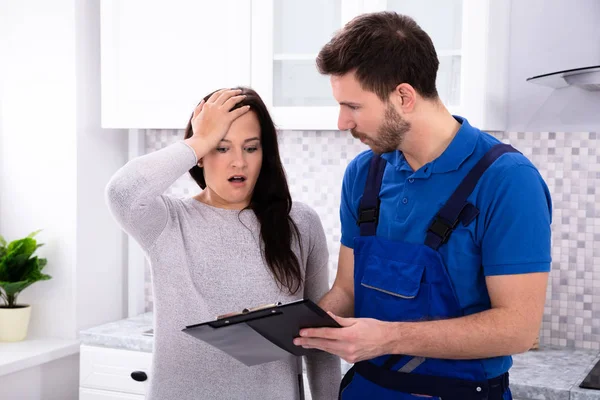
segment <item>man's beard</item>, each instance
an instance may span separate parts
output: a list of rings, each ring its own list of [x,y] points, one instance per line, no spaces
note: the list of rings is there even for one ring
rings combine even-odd
[[[379,128],[375,137],[371,137],[352,129],[351,133],[355,138],[366,139],[366,144],[376,153],[381,154],[397,150],[402,143],[406,134],[411,128],[410,123],[403,119],[394,108],[392,104],[388,104],[385,112],[383,124]]]

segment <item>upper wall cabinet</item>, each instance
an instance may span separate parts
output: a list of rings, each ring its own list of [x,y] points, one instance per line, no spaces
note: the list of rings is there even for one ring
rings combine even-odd
[[[328,77],[320,75],[316,68],[315,59],[322,46],[329,41],[333,34],[352,18],[361,12],[362,1],[358,0],[253,0],[252,9],[252,84],[270,108],[274,121],[280,129],[310,130],[337,129],[337,120],[338,106],[332,95]]]
[[[337,129],[338,107],[332,95],[328,77],[319,76],[314,60],[321,47],[349,20],[360,13],[388,10],[412,16],[432,38],[440,61],[437,82],[438,91],[442,100],[452,113],[466,117],[475,126],[488,130],[504,130],[506,125],[507,74],[509,1],[496,0],[307,0],[300,2],[293,0],[252,0],[252,84],[264,98],[272,112],[274,120],[280,129]]]
[[[441,99],[453,114],[466,117],[473,126],[490,131],[502,131],[506,129],[507,103],[510,1],[497,0],[365,0],[364,12],[372,11],[389,10],[412,16],[416,21],[432,38],[440,63],[436,85]]]
[[[188,0],[151,1],[143,0],[101,0],[101,40],[102,126],[106,128],[184,128],[194,108],[205,95],[218,88],[240,85],[250,85],[250,52],[251,0],[192,1]]]
[[[506,126],[507,75],[509,0],[222,0],[218,1],[166,0],[102,0],[102,121],[104,127],[123,128],[183,128],[193,108],[204,94],[216,88],[243,85],[253,86],[264,99],[278,128],[300,130],[336,130],[339,108],[331,92],[329,78],[318,73],[314,60],[322,46],[348,21],[363,12],[391,10],[412,16],[432,37],[440,62],[437,85],[441,99],[452,113],[466,117],[473,125],[486,130],[504,130]]]

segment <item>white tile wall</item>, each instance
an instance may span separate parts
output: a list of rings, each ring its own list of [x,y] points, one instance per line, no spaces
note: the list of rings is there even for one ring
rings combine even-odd
[[[546,181],[553,197],[554,208],[553,221],[553,262],[541,335],[541,343],[600,350],[600,246],[595,246],[600,240],[600,210],[596,205],[600,200],[600,142],[596,133],[523,132],[493,133],[502,141],[510,143],[533,161]],[[330,280],[334,280],[339,248],[340,228],[338,211],[342,178],[347,163],[366,147],[345,132],[319,131],[282,131],[279,135],[281,154],[288,178],[293,198],[306,203],[316,209],[322,220],[328,240],[330,255]],[[146,135],[147,152],[155,151],[183,137],[183,131],[147,130]],[[186,174],[168,190],[175,196],[189,196],[200,190]],[[152,295],[147,273],[147,308],[152,310]]]

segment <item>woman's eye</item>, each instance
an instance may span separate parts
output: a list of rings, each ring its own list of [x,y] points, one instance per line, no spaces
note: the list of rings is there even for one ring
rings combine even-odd
[[[217,150],[216,151],[220,153],[224,153],[228,150],[227,148],[219,147],[215,149]]]
[[[252,148],[247,148],[246,151],[250,153],[252,153],[256,151],[257,149],[257,147],[250,147]]]

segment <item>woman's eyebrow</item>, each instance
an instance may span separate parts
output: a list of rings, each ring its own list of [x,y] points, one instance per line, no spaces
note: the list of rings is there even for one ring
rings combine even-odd
[[[244,140],[244,143],[251,142],[249,141],[259,140],[260,142],[260,138],[258,137],[255,137],[251,138]],[[231,141],[227,139],[222,139],[221,142],[224,142],[231,143]]]

